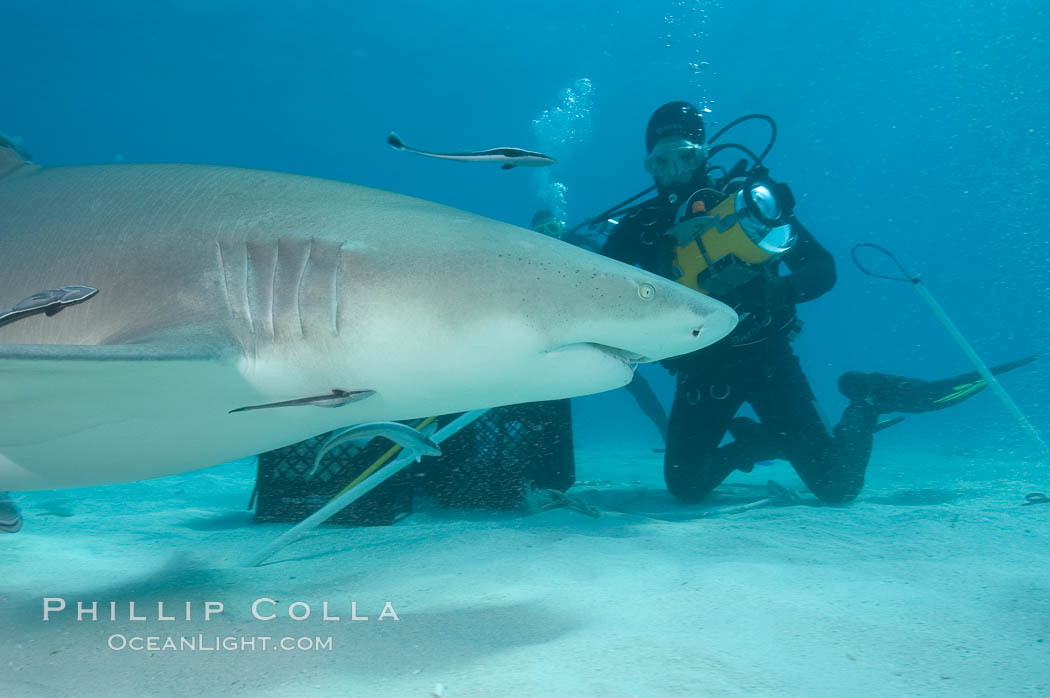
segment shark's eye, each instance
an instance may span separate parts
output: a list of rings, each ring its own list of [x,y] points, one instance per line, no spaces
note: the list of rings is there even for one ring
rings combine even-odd
[[[655,294],[655,288],[651,285],[647,283],[642,283],[638,289],[638,293],[640,297],[644,300],[649,300],[653,298]]]

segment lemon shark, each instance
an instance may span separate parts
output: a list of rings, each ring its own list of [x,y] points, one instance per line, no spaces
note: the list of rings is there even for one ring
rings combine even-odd
[[[336,428],[598,392],[627,384],[637,363],[695,351],[727,335],[738,319],[729,307],[676,283],[524,229],[437,204],[362,186],[284,173],[202,165],[163,164],[44,167],[24,161],[13,148],[0,146],[0,309],[0,390],[0,491],[61,488],[131,481],[183,472],[274,449]]]

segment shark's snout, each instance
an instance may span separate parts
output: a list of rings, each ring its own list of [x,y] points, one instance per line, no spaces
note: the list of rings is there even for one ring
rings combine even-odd
[[[722,303],[685,288],[668,283],[663,290],[670,296],[661,303],[639,308],[637,313],[612,321],[607,318],[575,327],[570,340],[558,344],[553,351],[573,347],[589,347],[628,364],[652,362],[696,351],[716,342],[726,336],[737,324],[737,315],[733,310]]]
[[[725,304],[710,297],[673,282],[664,281],[657,291],[663,296],[651,312],[642,340],[635,350],[657,360],[694,352],[717,342],[729,334],[737,325],[738,317],[735,311]]]

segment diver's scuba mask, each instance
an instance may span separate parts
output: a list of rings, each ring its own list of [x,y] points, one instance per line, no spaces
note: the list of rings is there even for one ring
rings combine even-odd
[[[678,136],[669,136],[658,141],[651,152],[644,160],[645,169],[650,173],[661,187],[668,187],[677,184],[684,184],[691,181],[696,171],[702,167],[706,160],[708,152],[705,145],[698,144]]]

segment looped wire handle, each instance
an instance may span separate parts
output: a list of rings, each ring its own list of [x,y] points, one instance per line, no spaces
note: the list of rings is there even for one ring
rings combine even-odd
[[[911,274],[907,271],[901,262],[888,250],[876,244],[864,242],[854,246],[851,251],[851,257],[855,265],[865,274],[872,277],[890,280],[914,283],[919,283],[919,277]],[[903,276],[894,276],[875,273],[863,265],[858,258],[858,250],[864,247],[871,248],[882,253],[890,259],[898,268]]]

